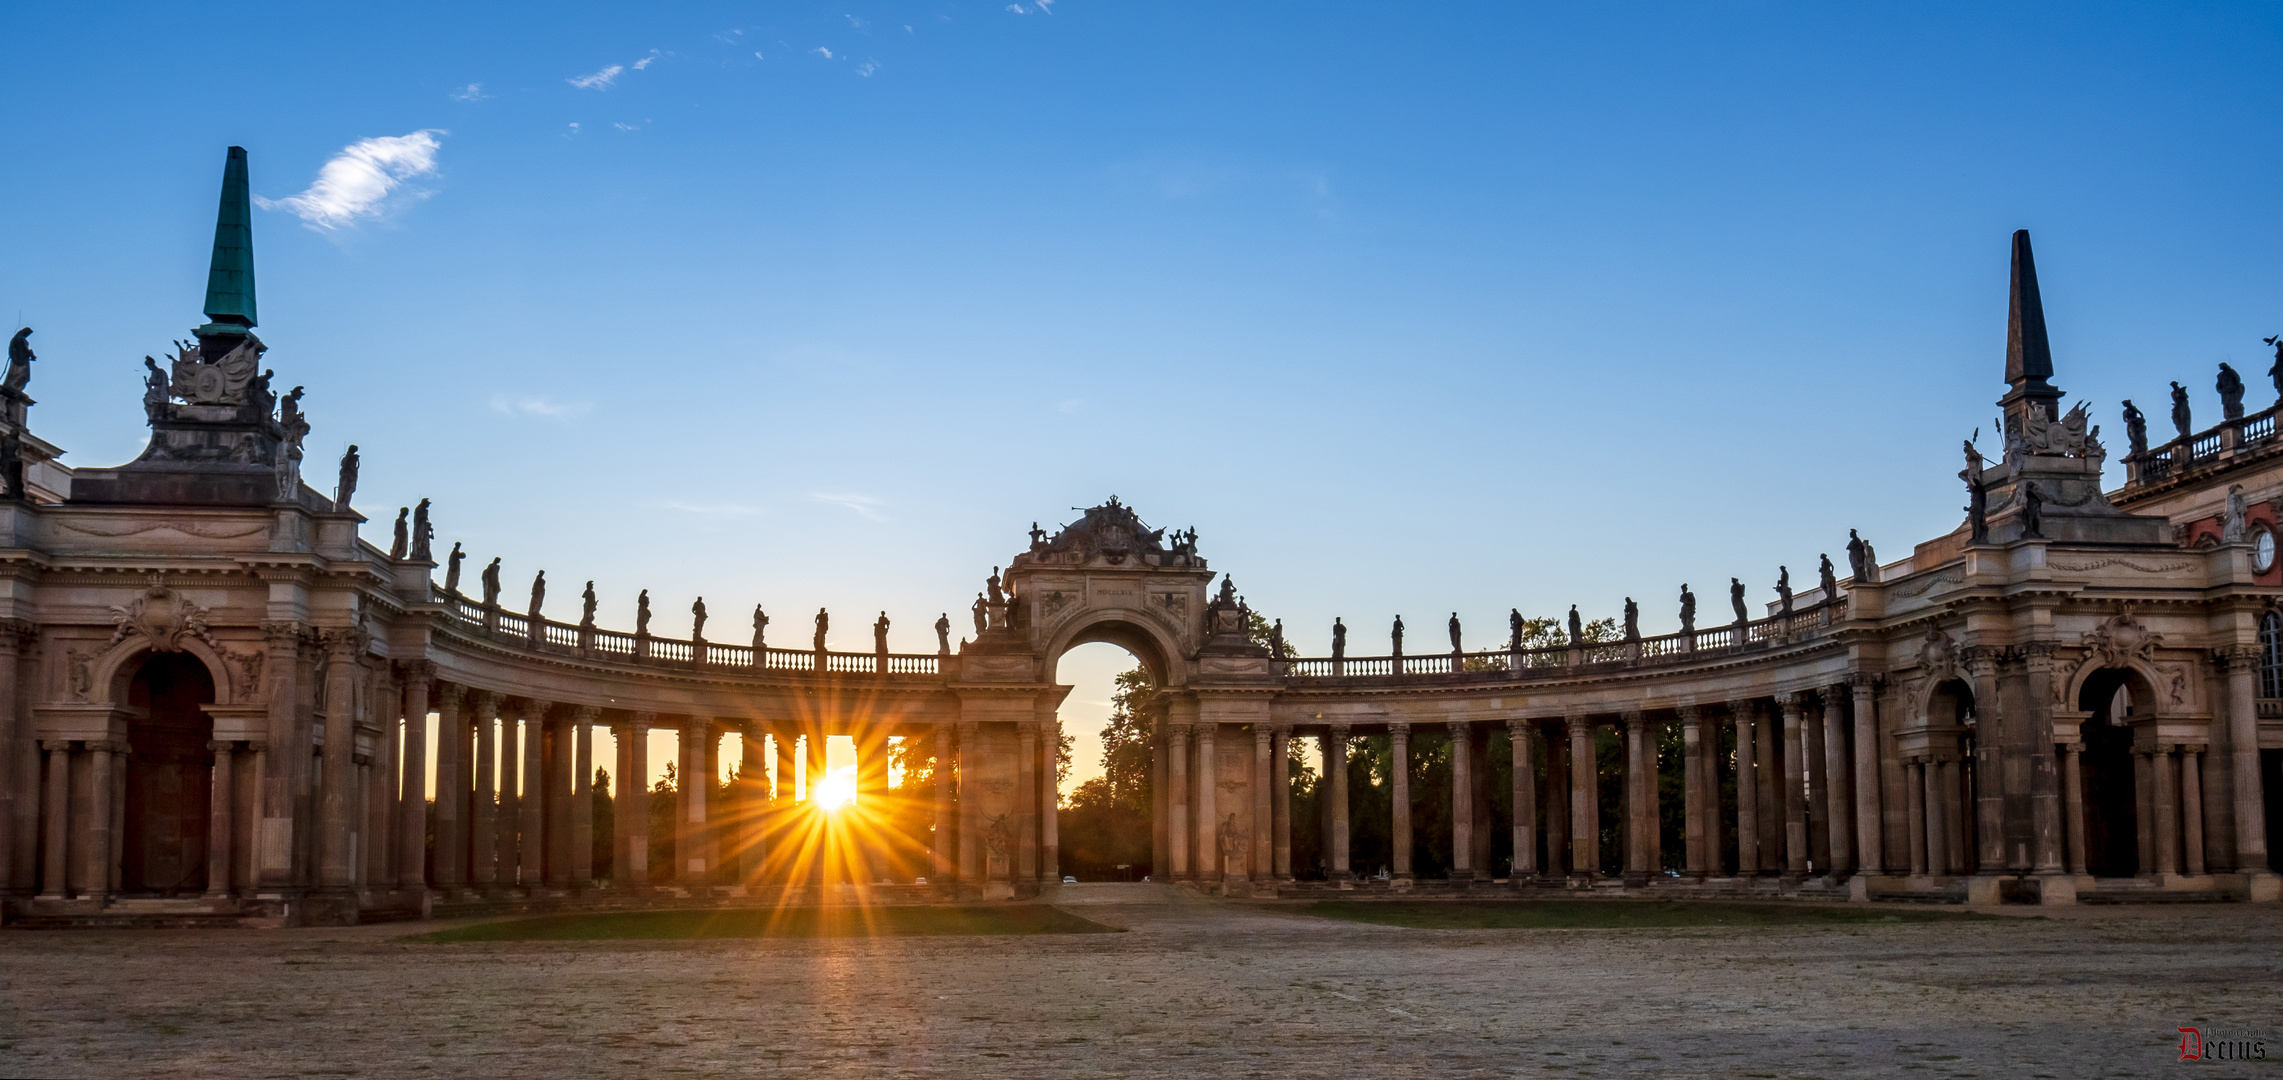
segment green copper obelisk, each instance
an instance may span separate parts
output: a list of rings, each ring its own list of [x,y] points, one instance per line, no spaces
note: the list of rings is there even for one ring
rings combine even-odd
[[[198,336],[243,336],[257,321],[247,156],[243,147],[231,146],[228,151],[221,193],[204,312],[211,322],[197,329]]]

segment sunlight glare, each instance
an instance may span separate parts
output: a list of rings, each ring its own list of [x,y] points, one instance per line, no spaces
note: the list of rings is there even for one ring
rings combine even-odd
[[[820,809],[830,811],[841,809],[854,801],[856,794],[856,769],[851,765],[830,771],[819,785],[815,797],[816,806]]]

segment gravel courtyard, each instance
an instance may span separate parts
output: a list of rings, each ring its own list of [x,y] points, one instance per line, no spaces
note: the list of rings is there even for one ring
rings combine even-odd
[[[1993,1076],[2283,1076],[2283,911],[2271,906],[2072,910],[2051,918],[1768,929],[1486,931],[1401,929],[1307,917],[1285,908],[1193,902],[1071,905],[1070,910],[1128,933],[1028,937],[416,944],[403,939],[436,924],[241,932],[0,932],[0,1076],[729,1076],[791,1074],[846,1076]],[[2180,1026],[2266,1043],[2268,1062],[2177,1064]]]

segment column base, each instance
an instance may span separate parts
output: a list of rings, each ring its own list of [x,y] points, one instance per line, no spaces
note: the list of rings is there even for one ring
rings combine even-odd
[[[1647,871],[1627,871],[1622,880],[1627,888],[1644,888],[1649,884],[1651,877]]]

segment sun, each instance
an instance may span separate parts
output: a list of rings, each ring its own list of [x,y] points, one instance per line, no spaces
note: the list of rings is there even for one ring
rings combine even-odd
[[[828,811],[838,810],[852,803],[856,795],[855,770],[852,766],[829,771],[819,784],[813,798],[816,808]]]

